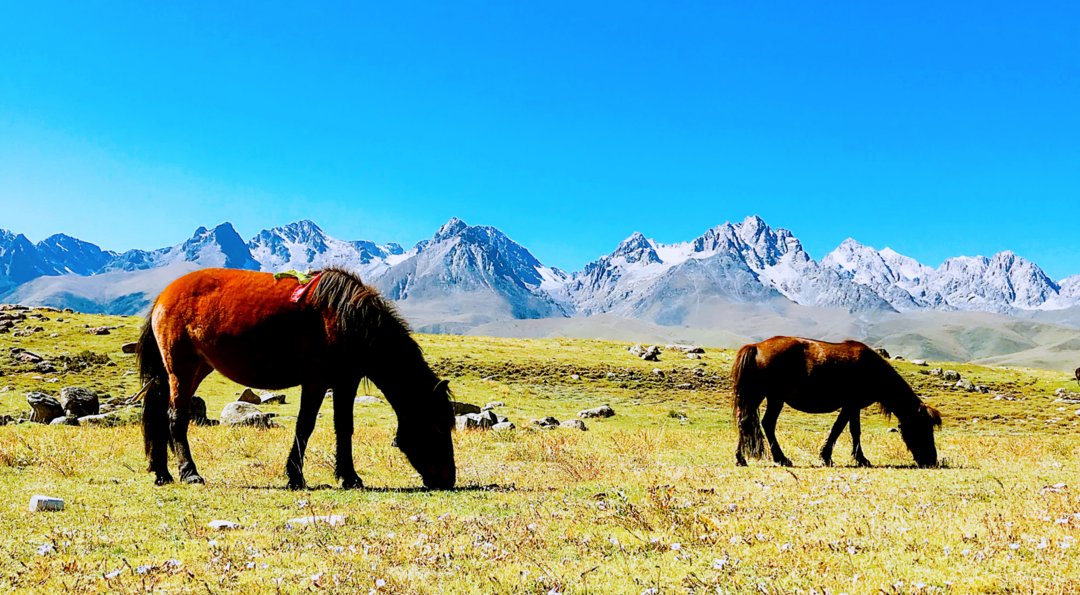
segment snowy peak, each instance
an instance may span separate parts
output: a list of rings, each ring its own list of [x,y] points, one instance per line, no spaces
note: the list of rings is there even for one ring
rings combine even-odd
[[[87,275],[95,273],[116,255],[110,252],[104,251],[97,245],[74,238],[64,234],[56,234],[37,243],[36,247],[51,269],[57,274],[71,273],[81,275]]]
[[[275,272],[286,270],[314,270],[335,266],[358,269],[365,278],[389,266],[386,260],[392,255],[400,255],[404,251],[396,244],[380,246],[368,240],[347,241],[336,239],[326,234],[320,227],[310,220],[301,220],[287,225],[262,231],[249,241],[247,245],[253,257],[260,265],[261,270]]]
[[[660,264],[662,262],[653,245],[641,232],[636,232],[622,242],[611,255],[613,259],[620,258],[627,263],[633,264],[640,263],[644,265],[653,264]]]
[[[253,257],[246,244],[233,227],[231,223],[225,222],[210,230],[203,227],[198,228],[192,238],[165,254],[161,264],[170,264],[174,262],[193,262],[203,266],[259,270],[259,264]]]

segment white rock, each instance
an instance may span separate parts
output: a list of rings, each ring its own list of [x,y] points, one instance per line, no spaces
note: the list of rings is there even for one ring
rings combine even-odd
[[[345,516],[341,515],[314,515],[302,517],[294,518],[287,521],[287,525],[295,527],[300,526],[306,526],[320,524],[325,524],[331,526],[339,526],[345,523]]]
[[[228,530],[232,530],[239,529],[241,526],[237,523],[231,521],[225,520],[215,520],[208,523],[208,527],[215,530],[221,531]]]
[[[33,512],[42,511],[59,511],[63,510],[65,504],[63,499],[41,495],[35,495],[30,499],[29,506],[29,511]]]

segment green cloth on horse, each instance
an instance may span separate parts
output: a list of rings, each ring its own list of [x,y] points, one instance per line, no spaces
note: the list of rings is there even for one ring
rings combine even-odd
[[[288,270],[290,271],[279,272],[274,274],[275,281],[284,278],[293,278],[297,279],[300,285],[305,285],[311,281],[318,273],[318,271],[310,271],[307,273],[301,273],[295,270]]]

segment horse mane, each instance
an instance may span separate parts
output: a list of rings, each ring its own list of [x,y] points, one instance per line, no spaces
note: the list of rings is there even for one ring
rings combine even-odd
[[[316,307],[334,312],[333,328],[338,338],[370,345],[377,335],[388,332],[407,336],[411,334],[410,326],[400,315],[394,305],[383,297],[374,287],[364,284],[358,275],[344,268],[330,267],[322,271],[318,282],[309,294],[310,303]]]

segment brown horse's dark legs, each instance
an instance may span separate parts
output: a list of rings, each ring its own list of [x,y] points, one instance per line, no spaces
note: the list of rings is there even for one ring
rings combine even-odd
[[[775,429],[778,417],[783,408],[784,402],[779,399],[768,399],[765,413],[762,419],[762,425],[767,439],[769,443],[773,460],[782,466],[791,466],[792,462],[784,455],[777,441],[775,434]]]
[[[306,483],[303,474],[303,461],[307,444],[314,427],[319,409],[325,396],[326,388],[303,385],[301,393],[301,403],[296,426],[294,442],[289,455],[286,467],[289,489],[305,489]]]
[[[170,410],[170,431],[172,438],[174,451],[178,458],[180,478],[182,482],[190,484],[202,484],[206,481],[199,475],[191,456],[187,434],[190,416],[190,401],[187,407]]]
[[[868,467],[872,466],[869,460],[864,456],[861,446],[861,436],[860,411],[856,409],[851,413],[849,426],[852,439],[853,447],[852,454],[858,466],[863,467]]]
[[[820,454],[825,466],[832,466],[832,454],[835,443],[839,437],[849,420],[849,411],[846,409],[842,409],[831,430],[824,445],[821,450]]]
[[[362,488],[363,484],[355,470],[352,455],[352,438],[354,426],[353,409],[357,387],[335,387],[333,395],[334,418],[336,438],[336,466],[335,475],[342,480],[342,487],[347,489]]]

